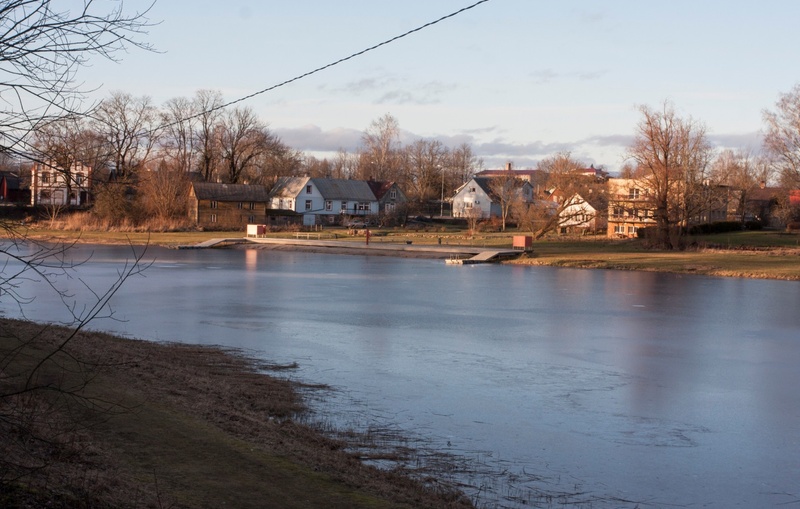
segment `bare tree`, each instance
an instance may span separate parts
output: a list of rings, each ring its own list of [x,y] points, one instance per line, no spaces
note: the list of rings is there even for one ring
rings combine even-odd
[[[196,131],[199,118],[196,109],[197,103],[184,98],[176,98],[168,100],[161,112],[161,121],[165,126],[163,135],[160,140],[161,156],[166,159],[170,167],[186,174],[194,169],[196,156],[195,143],[197,139]]]
[[[387,180],[399,180],[396,174],[397,159],[399,148],[399,124],[396,118],[387,113],[379,119],[373,121],[363,134],[362,139],[364,157],[362,159],[365,164],[360,169],[362,179]]]
[[[274,137],[257,117],[252,109],[247,107],[227,111],[223,116],[218,129],[218,139],[221,157],[226,170],[226,182],[231,183],[236,183],[252,169],[260,156],[268,150],[268,146]]]
[[[345,149],[341,148],[337,153],[333,163],[332,178],[345,179],[355,178],[357,173],[358,159],[356,155],[348,153]]]
[[[69,346],[77,340],[78,333],[97,318],[112,317],[114,313],[108,306],[110,300],[127,279],[141,273],[147,266],[142,260],[146,250],[132,251],[131,260],[119,268],[118,277],[103,291],[93,290],[94,300],[79,305],[71,293],[64,288],[62,278],[76,278],[75,272],[82,262],[74,260],[70,244],[46,245],[21,236],[17,230],[6,230],[6,240],[0,243],[0,254],[5,259],[0,274],[0,286],[6,305],[18,307],[21,316],[26,317],[25,309],[35,296],[50,291],[63,305],[69,332],[65,334],[51,334],[49,325],[31,326],[38,332],[22,337],[13,335],[4,325],[1,329],[3,347],[0,351],[0,436],[0,487],[23,479],[35,484],[37,477],[47,479],[47,470],[57,457],[65,455],[70,449],[70,438],[87,424],[91,414],[105,416],[123,409],[117,404],[88,395],[86,390],[103,367],[101,360],[75,356]]]
[[[710,173],[711,180],[725,187],[728,191],[729,199],[736,202],[736,213],[739,221],[745,222],[752,211],[747,210],[747,205],[754,191],[763,186],[769,181],[769,162],[764,158],[743,150],[734,150],[728,149],[721,152],[713,162]]]
[[[142,204],[148,216],[165,223],[170,220],[186,217],[187,210],[188,194],[190,182],[188,172],[176,161],[162,160],[156,169],[143,172],[140,176],[140,189],[142,196]]]
[[[772,158],[774,166],[778,173],[781,185],[795,189],[800,188],[800,82],[788,92],[780,95],[773,111],[764,111],[763,115],[766,131],[764,138],[764,149]]]
[[[587,200],[593,201],[595,210],[602,209],[597,214],[605,214],[605,184],[593,175],[584,174],[585,165],[572,157],[570,152],[560,152],[539,162],[537,168],[541,173],[541,181],[536,184],[542,188],[533,203],[516,208],[515,214],[521,227],[530,231],[534,239],[539,239],[550,233],[566,227],[595,219],[586,217],[588,209]]]
[[[642,118],[637,126],[635,139],[627,154],[642,174],[642,187],[648,190],[647,199],[649,208],[652,209],[657,231],[654,241],[659,246],[669,249],[677,247],[672,237],[672,233],[685,233],[690,219],[701,205],[704,176],[709,159],[711,148],[706,139],[704,126],[690,118],[679,118],[671,104],[665,102],[660,110],[654,110],[644,105],[639,108]]]
[[[458,187],[472,178],[476,173],[482,169],[484,165],[483,160],[479,158],[475,155],[471,146],[467,143],[463,143],[449,152],[449,160],[446,166],[448,170],[448,178],[445,182],[446,191],[452,192]]]
[[[512,207],[520,207],[531,201],[530,196],[524,197],[520,194],[523,188],[523,181],[519,179],[509,165],[500,175],[492,177],[489,181],[489,188],[493,195],[498,200],[501,212],[502,231],[506,230],[507,222],[511,213]]]
[[[140,255],[134,254],[132,262],[119,269],[119,276],[106,291],[92,290],[95,301],[78,303],[57,282],[59,276],[70,277],[75,266],[69,245],[41,244],[27,238],[19,227],[6,221],[0,221],[3,232],[0,251],[3,261],[0,271],[0,293],[6,306],[16,305],[24,318],[26,306],[37,294],[27,294],[29,284],[39,280],[43,289],[54,292],[72,318],[70,335],[48,339],[41,333],[49,329],[46,325],[30,337],[12,337],[4,325],[0,331],[11,346],[0,353],[0,473],[0,485],[46,470],[49,459],[61,451],[59,440],[65,428],[72,429],[79,425],[77,407],[92,407],[100,402],[86,397],[83,390],[93,379],[92,365],[67,353],[68,347],[79,331],[108,310],[107,303],[125,280],[141,270]],[[93,54],[114,59],[117,53],[131,47],[149,47],[135,39],[149,24],[142,14],[124,14],[121,2],[109,11],[103,10],[107,3],[89,0],[73,3],[75,11],[49,0],[0,0],[0,95],[3,99],[0,114],[0,146],[1,152],[19,154],[27,149],[31,132],[60,117],[77,117],[82,107],[83,94],[76,80],[78,71]],[[43,367],[55,363],[64,376],[44,377]],[[35,350],[41,359],[30,364],[28,354]],[[68,358],[69,367],[56,363]],[[53,418],[59,412],[64,420]]]
[[[49,204],[58,207],[52,207],[51,220],[55,220],[62,208],[68,208],[76,189],[80,189],[86,186],[92,169],[87,163],[88,159],[93,159],[94,154],[91,136],[87,135],[88,126],[82,117],[68,116],[41,124],[34,133],[33,147],[35,148],[36,166],[40,171],[34,171],[31,178],[36,179],[43,168],[61,178],[53,179],[63,183],[65,191],[65,200],[49,200]]]
[[[401,180],[400,185],[405,184],[410,199],[416,203],[417,207],[422,208],[424,204],[440,197],[443,174],[443,169],[447,163],[447,150],[440,141],[420,139],[404,148],[403,153],[407,168],[407,178]],[[429,215],[432,210],[428,210]]]
[[[136,98],[127,93],[113,92],[111,97],[103,101],[94,113],[94,128],[102,137],[109,153],[113,171],[119,179],[127,179],[132,177],[147,164],[152,151],[159,138],[160,117],[150,98],[146,96]]]
[[[205,182],[212,182],[220,160],[219,147],[217,136],[215,132],[222,114],[221,108],[223,101],[221,93],[217,91],[201,90],[196,93],[193,108],[196,112],[198,122],[195,145],[198,151],[198,168]]]
[[[3,98],[0,114],[0,146],[7,150],[25,149],[25,136],[44,121],[80,112],[84,95],[76,79],[78,70],[87,63],[93,54],[114,60],[117,54],[129,47],[150,48],[137,38],[150,26],[145,13],[126,14],[121,3],[106,12],[107,3],[86,0],[74,10],[47,0],[2,0],[0,4],[0,16],[3,28],[0,35],[0,94]]]

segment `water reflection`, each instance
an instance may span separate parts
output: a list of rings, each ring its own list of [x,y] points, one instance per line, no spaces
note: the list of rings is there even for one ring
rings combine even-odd
[[[800,397],[795,389],[800,383],[800,284],[795,282],[735,280],[648,273],[499,266],[450,267],[438,261],[258,251],[175,251],[151,249],[157,261],[144,277],[130,279],[112,302],[121,320],[94,324],[130,336],[247,348],[279,363],[300,362],[302,377],[343,389],[332,395],[334,418],[343,423],[391,424],[430,441],[436,447],[465,454],[506,473],[504,484],[491,487],[498,497],[509,489],[588,493],[595,507],[618,507],[612,497],[645,502],[656,507],[675,505],[762,507],[791,502],[786,493],[796,493],[800,452]],[[94,287],[109,279],[129,252],[123,249],[96,247],[91,263],[81,268],[81,278]],[[31,307],[32,316],[53,320],[59,304],[42,293]],[[76,280],[63,281],[81,298],[87,297]],[[6,315],[15,312],[3,302]]]

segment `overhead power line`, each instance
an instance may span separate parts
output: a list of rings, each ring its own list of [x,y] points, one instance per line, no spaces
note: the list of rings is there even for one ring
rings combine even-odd
[[[375,50],[428,28],[458,15],[491,0],[479,0],[479,1],[413,29],[357,52],[351,54],[345,57],[307,72],[260,90],[189,117],[161,126],[166,127],[174,125],[182,121],[188,120],[202,116],[203,114],[227,108],[228,107],[300,80]]]

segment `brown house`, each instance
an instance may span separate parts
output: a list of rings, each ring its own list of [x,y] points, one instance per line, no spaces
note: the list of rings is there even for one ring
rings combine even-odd
[[[234,184],[224,184],[200,182],[195,182],[191,185],[189,197],[189,218],[200,227],[215,229],[245,229],[247,224],[266,224],[268,216],[268,191],[266,186]]]

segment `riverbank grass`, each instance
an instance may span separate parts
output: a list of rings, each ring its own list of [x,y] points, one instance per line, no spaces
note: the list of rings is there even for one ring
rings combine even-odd
[[[305,411],[295,383],[258,373],[256,362],[222,349],[127,340],[95,332],[80,333],[62,349],[57,346],[70,334],[69,329],[1,319],[0,330],[0,506],[6,508],[50,507],[293,508],[348,508],[471,507],[457,492],[437,492],[403,476],[364,465],[344,451],[344,444],[328,438],[294,418]],[[30,380],[39,390],[18,393],[37,364],[40,368]]]
[[[595,268],[701,274],[719,276],[800,280],[800,234],[774,231],[743,231],[712,235],[692,236],[686,239],[689,249],[669,251],[644,248],[640,239],[609,239],[603,236],[594,236],[577,238],[552,237],[533,243],[533,256],[526,256],[509,263],[584,268]],[[38,229],[27,232],[31,237],[40,240],[105,244],[157,245],[171,247],[197,244],[213,238],[243,237],[245,232],[176,232],[144,233],[106,232],[72,232]],[[382,229],[377,231],[371,242],[424,245],[437,245],[492,247],[506,249],[511,247],[513,235],[524,235],[525,232],[484,233],[472,236],[461,230],[431,227],[418,231],[403,229]],[[352,241],[353,245],[364,243],[364,235],[350,235],[348,231],[341,228],[331,228],[339,241]],[[270,237],[293,237],[292,233],[270,233]]]

